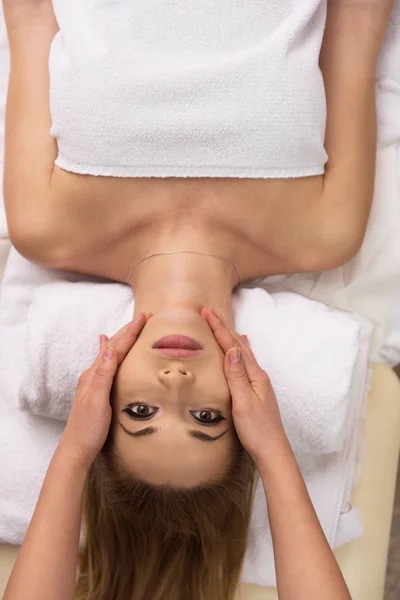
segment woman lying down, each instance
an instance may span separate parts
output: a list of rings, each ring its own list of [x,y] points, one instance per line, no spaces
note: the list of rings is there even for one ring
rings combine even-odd
[[[363,242],[373,196],[376,146],[375,78],[377,61],[394,0],[303,0],[234,2],[227,0],[195,2],[54,0],[54,13],[51,0],[3,0],[11,53],[11,69],[6,119],[5,204],[11,242],[24,257],[41,266],[101,277],[130,285],[135,294],[134,320],[109,339],[103,336],[98,359],[80,378],[67,426],[49,467],[35,511],[4,596],[5,600],[234,600],[245,551],[256,472],[260,473],[266,494],[274,548],[279,600],[349,600],[349,592],[321,529],[283,427],[273,389],[246,342],[233,331],[231,292],[241,282],[274,274],[330,270],[354,257]],[[77,557],[82,517],[86,543]]]

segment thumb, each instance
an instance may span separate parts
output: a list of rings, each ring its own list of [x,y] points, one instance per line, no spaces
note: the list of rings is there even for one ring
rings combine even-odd
[[[225,374],[232,393],[239,392],[243,393],[251,391],[251,388],[248,376],[242,356],[241,349],[237,347],[229,349],[225,357],[225,364],[224,362]]]

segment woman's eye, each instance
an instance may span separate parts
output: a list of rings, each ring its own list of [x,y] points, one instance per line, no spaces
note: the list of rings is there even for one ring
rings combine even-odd
[[[136,405],[132,405],[126,408],[121,412],[125,412],[129,417],[137,419],[144,419],[156,413],[158,409],[154,409],[151,413],[152,407],[145,404],[138,404]]]
[[[216,411],[209,409],[202,409],[204,410],[194,411],[190,411],[196,419],[198,421],[201,423],[208,424],[214,424],[219,422],[225,419],[218,411]],[[195,413],[199,413],[199,417],[195,417]],[[218,415],[217,416],[213,418],[212,414]]]
[[[158,408],[153,408],[146,404],[139,403],[137,404],[126,407],[121,411],[126,413],[131,419],[145,419],[151,417],[157,412]],[[191,413],[199,423],[206,424],[215,424],[225,419],[219,412],[211,409],[203,409],[196,411],[190,411]]]

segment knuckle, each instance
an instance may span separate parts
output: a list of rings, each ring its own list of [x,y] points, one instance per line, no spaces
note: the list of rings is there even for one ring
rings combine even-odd
[[[247,382],[248,380],[248,378],[246,370],[241,366],[238,367],[238,368],[233,371],[233,374],[235,381],[243,382]]]
[[[102,379],[100,380],[105,379],[109,377],[109,370],[102,364],[101,364],[97,366],[95,370],[95,375],[96,377]]]

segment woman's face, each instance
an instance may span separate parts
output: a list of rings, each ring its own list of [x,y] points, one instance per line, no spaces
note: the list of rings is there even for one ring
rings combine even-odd
[[[194,310],[181,308],[166,311],[153,316],[146,324],[139,338],[121,365],[115,377],[113,405],[114,448],[126,469],[134,475],[152,484],[165,484],[177,487],[190,487],[207,483],[211,480],[222,478],[233,449],[234,433],[231,411],[230,393],[223,369],[224,355],[206,321]],[[202,349],[191,352],[191,356],[176,356],[180,351],[152,347],[161,338],[175,334],[192,338],[200,343]]]

